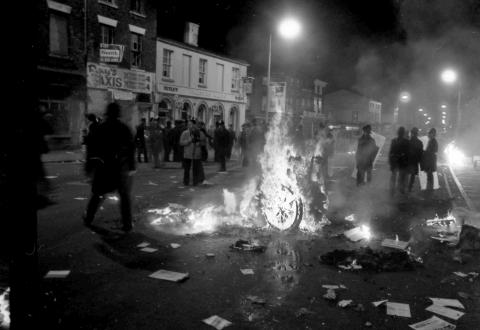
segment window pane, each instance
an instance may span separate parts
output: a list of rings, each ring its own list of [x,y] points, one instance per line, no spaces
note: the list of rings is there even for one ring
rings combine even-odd
[[[67,19],[59,15],[51,14],[50,17],[50,52],[55,54],[68,55],[68,38]]]

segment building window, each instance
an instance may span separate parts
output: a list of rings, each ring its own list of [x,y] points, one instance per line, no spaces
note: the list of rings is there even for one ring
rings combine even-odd
[[[240,86],[240,69],[238,68],[232,68],[232,86],[231,86],[233,90],[239,90]]]
[[[143,13],[143,1],[141,0],[131,0],[130,5],[130,10],[137,13]]]
[[[207,60],[205,59],[200,59],[199,62],[199,84],[204,85],[206,85],[207,71]]]
[[[69,38],[68,37],[68,22],[67,17],[53,13],[51,13],[49,25],[50,53],[60,55],[68,55]]]
[[[132,32],[131,37],[131,47],[130,45],[131,51],[131,65],[134,67],[140,67],[142,63],[142,36],[138,34]]]
[[[114,27],[102,24],[101,25],[101,43],[106,44],[114,44],[115,38],[115,29]]]
[[[173,52],[172,50],[164,49],[163,52],[163,65],[162,76],[166,78],[171,78],[172,76],[172,58]]]

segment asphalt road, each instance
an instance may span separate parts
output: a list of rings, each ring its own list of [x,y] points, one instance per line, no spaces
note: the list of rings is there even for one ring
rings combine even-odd
[[[135,178],[133,193],[136,224],[133,234],[123,235],[114,228],[119,222],[118,201],[107,198],[95,221],[95,232],[82,226],[81,217],[90,190],[83,177],[80,163],[51,163],[47,169],[55,188],[56,204],[39,212],[40,277],[50,270],[71,270],[67,279],[42,279],[43,325],[50,329],[214,329],[201,322],[213,314],[233,322],[230,329],[340,329],[344,328],[401,329],[432,316],[425,308],[430,305],[427,297],[458,298],[465,306],[465,315],[457,321],[446,319],[457,325],[457,329],[475,329],[480,323],[480,278],[469,280],[451,274],[455,271],[480,272],[479,254],[474,252],[464,265],[452,260],[452,249],[430,238],[422,225],[425,219],[446,213],[451,205],[445,190],[437,192],[434,200],[424,200],[418,191],[410,198],[389,198],[387,191],[388,174],[383,166],[376,170],[373,185],[360,189],[355,188],[348,162],[339,165],[329,186],[330,211],[328,216],[332,223],[317,235],[302,233],[282,233],[266,228],[247,228],[239,225],[218,227],[214,233],[179,235],[152,224],[152,216],[145,211],[174,203],[201,208],[208,204],[222,204],[224,187],[235,192],[241,191],[251,173],[236,166],[226,174],[215,174],[216,165],[207,166],[207,178],[214,185],[195,189],[181,187],[182,169],[165,169],[154,171],[142,163]],[[377,251],[383,238],[396,238],[411,242],[412,251],[423,259],[423,265],[410,271],[378,272],[365,270],[347,271],[321,263],[318,256],[335,249],[357,249],[368,245]],[[343,219],[351,213],[355,213],[359,224],[369,224],[373,234],[372,240],[353,243],[338,234],[355,225]],[[385,306],[375,307],[370,303],[382,299],[409,304],[412,318],[386,316]],[[230,250],[229,246],[239,238],[257,240],[268,248],[264,253],[244,253]],[[148,278],[158,268],[189,273],[189,279],[181,283],[174,283]],[[328,284],[343,284],[347,289],[337,290],[338,298],[336,302],[323,299]],[[145,241],[158,250],[152,253],[141,252],[136,245]],[[256,304],[247,299],[250,294],[266,300],[264,305]],[[336,305],[342,299],[353,299],[352,306],[343,308]],[[254,275],[243,275],[239,269],[253,269]],[[171,248],[170,243],[180,243],[180,248]],[[468,293],[468,298],[459,297],[458,292]],[[207,252],[215,254],[213,258],[206,257]]]

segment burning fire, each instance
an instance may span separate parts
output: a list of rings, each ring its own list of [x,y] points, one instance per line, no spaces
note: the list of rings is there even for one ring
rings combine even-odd
[[[8,288],[1,294],[0,295],[0,327],[4,327],[8,329],[10,326],[10,317],[9,304],[9,300],[8,298],[10,289]]]
[[[150,223],[155,226],[170,227],[177,232],[184,233],[212,232],[220,225],[238,225],[246,227],[263,227],[267,224],[272,227],[281,230],[286,230],[299,228],[304,231],[315,232],[328,223],[325,213],[328,206],[328,201],[321,172],[321,156],[322,150],[320,141],[312,141],[309,146],[302,148],[296,147],[288,135],[288,127],[285,119],[279,116],[274,118],[266,137],[266,144],[263,152],[259,157],[262,172],[260,176],[250,181],[238,194],[223,189],[224,202],[223,206],[208,205],[198,210],[191,209],[177,204],[170,204],[166,208],[148,210],[156,216]]]
[[[468,163],[468,159],[462,151],[455,145],[455,140],[447,145],[444,151],[445,154],[447,159],[448,164],[453,167],[463,167],[467,165]]]

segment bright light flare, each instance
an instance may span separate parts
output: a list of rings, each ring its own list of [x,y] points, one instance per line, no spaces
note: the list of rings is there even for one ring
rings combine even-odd
[[[468,159],[462,151],[456,146],[454,141],[447,145],[444,151],[445,154],[448,162],[450,166],[455,167],[463,167],[467,165],[468,161]]]
[[[279,32],[281,36],[287,39],[292,39],[297,38],[301,31],[301,26],[299,22],[296,19],[292,18],[288,18],[284,20],[279,24]]]
[[[423,109],[421,108],[417,110],[420,112],[423,112]]]
[[[447,69],[443,71],[442,70],[441,77],[442,81],[448,84],[452,84],[456,82],[458,77],[458,75],[456,71],[452,69]]]
[[[360,228],[361,232],[365,239],[366,240],[370,240],[372,237],[373,236],[369,227],[370,226],[365,225],[361,225]]]
[[[441,107],[443,109],[445,109],[447,106],[444,104],[442,104]]]
[[[9,298],[9,294],[10,288],[8,288],[1,294],[0,295],[0,328],[4,328],[9,329],[10,325],[10,317]],[[0,288],[2,291],[3,289]]]
[[[404,103],[406,103],[410,101],[411,100],[411,96],[409,92],[402,92],[400,95],[400,101]]]

